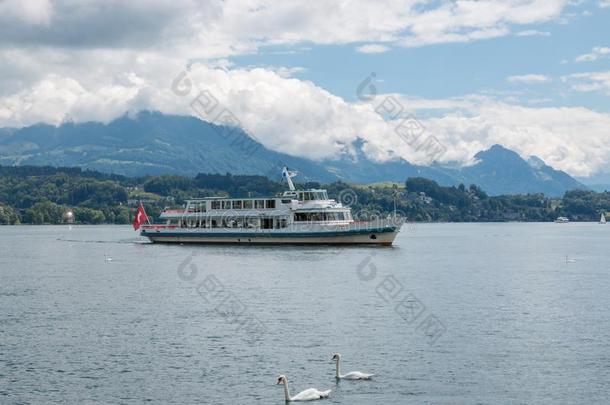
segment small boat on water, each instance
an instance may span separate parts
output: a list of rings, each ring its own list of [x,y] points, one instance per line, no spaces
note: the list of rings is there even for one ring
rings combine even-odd
[[[606,217],[604,212],[602,212],[601,215],[600,219],[599,224],[606,224],[607,220],[606,222]]]
[[[140,234],[153,242],[182,243],[282,244],[358,244],[391,245],[404,222],[404,218],[393,216],[362,221],[355,221],[352,216],[351,209],[328,197],[326,190],[320,189],[296,190],[291,178],[297,174],[284,168],[283,175],[290,189],[275,197],[240,198],[212,197],[188,200],[184,209],[177,210],[165,209],[159,217],[166,223],[142,225]]]
[[[561,216],[557,218],[556,217],[555,223],[566,223],[570,222],[569,218]]]

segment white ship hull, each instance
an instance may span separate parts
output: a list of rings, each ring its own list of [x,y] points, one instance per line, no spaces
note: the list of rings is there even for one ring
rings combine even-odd
[[[373,223],[359,224],[347,227],[336,227],[324,229],[320,228],[308,230],[299,229],[291,230],[259,230],[237,229],[228,230],[224,229],[191,229],[171,228],[156,226],[147,226],[143,228],[141,235],[146,237],[153,242],[168,243],[188,243],[215,244],[219,243],[230,244],[356,244],[379,245],[391,245],[400,229],[402,221],[396,224],[391,221],[383,221],[383,223]]]

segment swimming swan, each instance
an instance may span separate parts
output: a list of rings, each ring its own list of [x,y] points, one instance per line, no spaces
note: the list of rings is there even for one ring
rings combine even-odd
[[[299,401],[309,401],[321,399],[329,397],[331,390],[323,391],[319,391],[318,389],[312,388],[307,389],[299,393],[293,397],[290,396],[288,385],[288,380],[284,375],[280,375],[277,380],[277,385],[284,385],[284,389],[285,397],[286,402]]]
[[[341,354],[335,353],[332,358],[336,363],[336,378],[338,379],[357,380],[370,379],[375,374],[368,374],[357,371],[351,372],[344,375],[340,374],[340,366]]]

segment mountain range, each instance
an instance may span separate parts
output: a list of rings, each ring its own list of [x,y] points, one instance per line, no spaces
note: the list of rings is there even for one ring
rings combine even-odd
[[[524,159],[516,153],[497,144],[475,155],[476,164],[464,167],[434,164],[430,166],[415,165],[403,160],[379,162],[368,159],[357,142],[354,146],[358,152],[354,155],[345,155],[333,160],[316,161],[269,150],[240,129],[212,124],[193,117],[169,115],[156,112],[141,112],[132,116],[125,115],[107,124],[97,122],[67,123],[57,126],[42,124],[16,129],[12,128],[0,128],[0,165],[34,165],[73,166],[129,176],[175,174],[192,176],[200,173],[260,174],[278,181],[283,165],[300,172],[299,181],[331,182],[339,180],[347,182],[366,183],[389,181],[403,182],[407,177],[424,177],[437,181],[440,185],[476,184],[491,195],[533,193],[540,192],[553,196],[561,195],[567,190],[586,187],[566,173],[552,168],[535,156]]]

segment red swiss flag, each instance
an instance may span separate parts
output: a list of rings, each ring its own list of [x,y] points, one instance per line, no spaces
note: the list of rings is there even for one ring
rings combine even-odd
[[[148,218],[145,212],[144,207],[142,203],[140,203],[136,214],[133,222],[133,226],[135,230],[138,230],[142,224],[146,223],[148,220]]]

